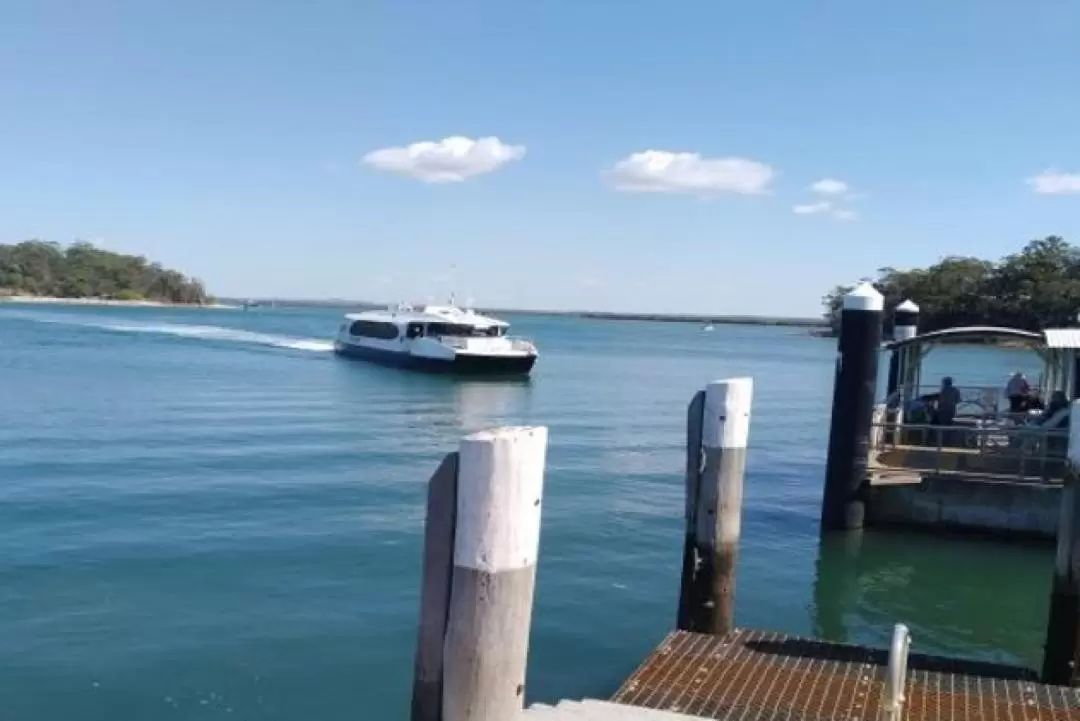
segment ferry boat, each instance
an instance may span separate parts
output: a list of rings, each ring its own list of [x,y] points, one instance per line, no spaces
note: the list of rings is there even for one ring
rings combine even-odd
[[[340,355],[388,365],[426,371],[462,374],[528,375],[538,356],[537,347],[529,340],[508,336],[509,323],[454,305],[452,301],[446,306],[429,305],[417,307],[401,304],[384,309],[346,315],[335,342],[335,351]]]

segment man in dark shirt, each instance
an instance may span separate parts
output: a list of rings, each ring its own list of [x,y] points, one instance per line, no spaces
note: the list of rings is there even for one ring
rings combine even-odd
[[[943,378],[937,406],[937,421],[939,425],[952,425],[957,411],[957,407],[961,400],[961,396],[959,391],[953,384],[953,379],[950,377]]]

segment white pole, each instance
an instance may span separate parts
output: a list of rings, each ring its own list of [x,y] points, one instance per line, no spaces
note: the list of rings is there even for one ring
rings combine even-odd
[[[508,721],[516,718],[523,710],[526,666],[540,528],[541,506],[548,429],[541,427],[518,427],[488,430],[465,437],[460,443],[452,587],[444,654],[443,721]]]

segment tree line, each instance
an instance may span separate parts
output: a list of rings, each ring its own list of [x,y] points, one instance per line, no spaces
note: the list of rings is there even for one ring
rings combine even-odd
[[[212,301],[202,283],[177,271],[165,268],[142,257],[115,253],[99,249],[88,243],[77,242],[65,248],[58,243],[30,240],[14,244],[0,244],[0,295],[24,295],[75,298],[97,298],[123,300],[146,300],[177,303],[202,304]]]
[[[904,270],[888,267],[880,269],[876,279],[869,279],[885,298],[886,326],[890,325],[893,308],[905,299],[910,299],[920,306],[919,330],[923,332],[958,326],[983,325],[1010,327],[1036,331],[1049,327],[1061,327],[1075,325],[1080,307],[1080,250],[1057,235],[1028,242],[1019,252],[994,261],[970,257],[950,256],[929,267]],[[824,316],[834,334],[838,332],[843,297],[853,286],[838,286],[823,297]]]

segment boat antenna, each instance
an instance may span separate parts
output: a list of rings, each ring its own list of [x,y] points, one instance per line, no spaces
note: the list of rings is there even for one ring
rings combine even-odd
[[[450,307],[456,307],[456,270],[457,268],[456,263],[451,263],[450,266],[449,280],[451,285],[450,302]]]

